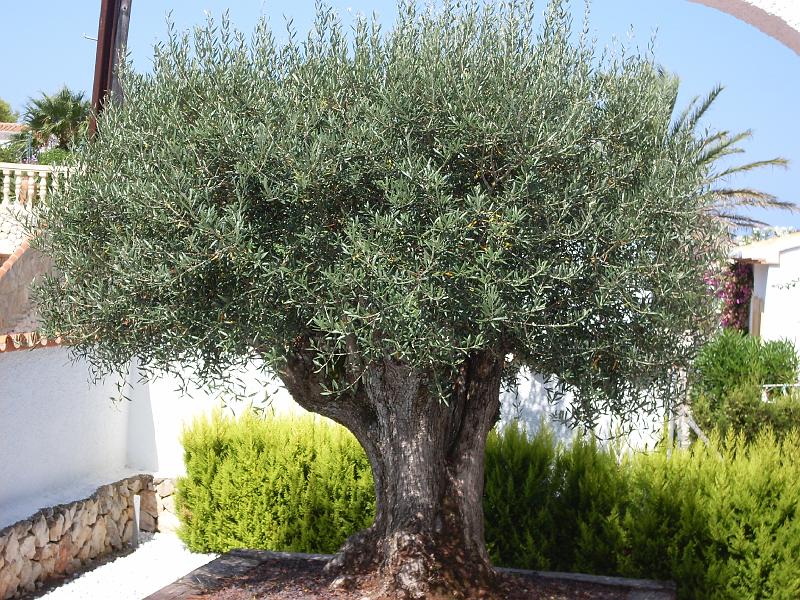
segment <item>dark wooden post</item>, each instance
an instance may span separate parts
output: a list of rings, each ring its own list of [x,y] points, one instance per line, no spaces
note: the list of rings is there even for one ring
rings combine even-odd
[[[122,102],[122,92],[116,77],[116,67],[127,42],[127,38],[132,0],[101,0],[101,8],[99,21],[92,101],[94,114],[90,123],[90,134],[94,135],[96,128],[96,116],[104,107],[109,98],[113,98],[116,102]]]

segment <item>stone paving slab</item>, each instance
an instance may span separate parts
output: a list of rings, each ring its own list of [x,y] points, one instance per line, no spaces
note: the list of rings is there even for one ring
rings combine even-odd
[[[297,558],[324,562],[330,559],[333,555],[277,552],[256,550],[237,549],[232,550],[146,598],[143,600],[183,600],[206,591],[220,587],[226,578],[244,574],[277,558]],[[675,584],[671,582],[569,573],[538,571],[504,568],[496,568],[501,572],[567,582],[581,582],[589,584],[628,588],[628,593],[623,600],[676,600]]]

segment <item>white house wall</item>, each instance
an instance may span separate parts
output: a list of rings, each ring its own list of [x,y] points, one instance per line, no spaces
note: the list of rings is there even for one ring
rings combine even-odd
[[[170,477],[184,474],[183,450],[180,442],[181,430],[199,416],[206,416],[220,409],[232,415],[239,415],[251,405],[280,414],[303,412],[294,402],[286,391],[262,372],[259,364],[251,363],[247,368],[236,371],[231,375],[239,382],[229,390],[209,390],[191,386],[185,392],[180,390],[180,379],[174,376],[162,376],[134,388],[131,401],[128,435],[128,446],[127,463],[130,467]],[[131,376],[133,381],[139,380],[135,369]]]
[[[516,424],[530,433],[537,432],[542,425],[550,428],[558,441],[569,442],[576,434],[576,430],[566,426],[558,417],[560,413],[568,413],[573,401],[573,394],[567,393],[551,404],[543,377],[523,368],[518,374],[515,389],[501,391],[501,405],[500,424],[504,427],[510,424]],[[642,450],[654,448],[663,438],[665,421],[663,409],[652,413],[643,411],[624,420],[608,415],[600,415],[591,434],[602,442],[610,442],[620,446],[627,450]]]
[[[754,293],[765,299],[761,321],[761,337],[766,340],[790,339],[800,351],[800,247],[780,253],[780,265],[755,265],[754,270]]]
[[[80,497],[80,491],[93,491],[98,484],[113,480],[125,468],[128,407],[126,403],[114,404],[110,399],[117,389],[113,382],[93,386],[88,382],[85,364],[71,363],[65,348],[56,347],[0,354],[0,480],[0,527],[27,516],[40,508]]]

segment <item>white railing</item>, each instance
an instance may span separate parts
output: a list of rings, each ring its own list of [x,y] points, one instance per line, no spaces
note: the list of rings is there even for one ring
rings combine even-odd
[[[770,399],[768,393],[770,390],[777,389],[781,390],[782,395],[786,395],[789,389],[796,388],[800,388],[800,382],[796,383],[790,384],[766,384],[761,386],[762,392],[762,401],[769,402]]]
[[[56,167],[49,165],[42,165],[11,163],[0,162],[0,171],[2,175],[2,196],[0,200],[0,205],[19,204],[30,206],[35,202],[44,200],[49,190],[59,186],[68,169],[64,167]]]

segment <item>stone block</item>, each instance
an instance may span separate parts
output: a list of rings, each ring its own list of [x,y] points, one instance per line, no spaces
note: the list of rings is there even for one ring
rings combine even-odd
[[[19,586],[24,588],[29,592],[28,587],[33,585],[35,581],[35,577],[33,575],[32,561],[23,559],[19,575]]]
[[[65,571],[68,575],[72,575],[81,569],[82,565],[81,560],[75,558],[70,560],[67,565]]]
[[[62,514],[64,521],[62,527],[62,535],[70,529],[73,523],[72,515],[71,515],[69,510],[65,510]]]
[[[140,530],[142,531],[153,532],[157,531],[156,518],[152,515],[145,511],[141,511],[140,516]]]
[[[22,539],[19,544],[19,554],[27,559],[31,559],[34,557],[36,549],[36,539],[33,534],[29,534]]]
[[[0,570],[0,600],[5,600],[12,597],[16,592],[19,586],[19,580],[16,574],[7,569],[3,570]]]
[[[161,498],[173,495],[175,491],[174,481],[171,479],[164,479],[155,485],[156,491]]]
[[[127,544],[131,542],[133,535],[133,531],[134,525],[133,521],[128,521],[125,525],[123,529],[122,538],[122,543]]]
[[[158,518],[158,530],[162,532],[172,531],[176,531],[179,527],[180,523],[178,519],[173,513],[167,512],[162,512]]]
[[[91,539],[85,542],[77,553],[76,558],[82,561],[88,560],[90,558],[92,550],[92,543]]]
[[[47,577],[52,574],[56,574],[56,557],[47,559],[43,559],[38,563],[41,565],[43,574],[42,577],[43,579]]]
[[[112,501],[110,508],[108,513],[113,521],[119,521],[121,516],[123,512],[127,507],[127,506],[118,501]]]
[[[58,514],[52,518],[49,524],[49,531],[48,533],[50,542],[55,542],[59,540],[63,534],[64,530],[65,519],[63,514]]]
[[[97,502],[99,515],[100,514],[104,515],[110,512],[114,504],[113,487],[111,486],[104,486],[100,489],[106,489],[103,493],[98,492]]]
[[[19,557],[19,544],[18,539],[15,532],[11,531],[8,536],[5,545],[4,552],[3,552],[6,562],[10,563],[15,560]]]
[[[22,538],[30,532],[32,524],[31,520],[24,520],[15,524],[13,528],[18,538]]]
[[[34,561],[32,564],[32,578],[34,582],[37,582],[43,580],[47,577],[47,573],[44,570],[43,565],[39,562]]]
[[[22,569],[24,558],[20,556],[16,559],[12,561],[6,561],[5,570],[11,573],[18,578],[20,573]]]
[[[72,538],[72,542],[75,547],[81,547],[91,535],[92,528],[81,524],[81,521],[75,521],[70,531],[70,534]]]
[[[137,478],[130,478],[128,481],[128,486],[127,486],[132,494],[138,494],[142,489],[142,483],[141,479]]]
[[[100,516],[92,530],[91,541],[91,557],[96,557],[105,552],[107,529],[105,517]]]
[[[49,529],[44,516],[40,515],[34,522],[31,530],[36,542],[36,546],[39,547],[43,546],[49,542]]]
[[[170,496],[163,499],[163,510],[173,514],[177,514],[176,510],[175,501],[175,496]]]
[[[112,519],[106,519],[107,532],[106,535],[106,540],[113,549],[117,550],[122,548],[122,535],[116,522]]]
[[[66,533],[57,544],[57,551],[54,558],[55,564],[51,572],[59,574],[66,572],[67,567],[70,561],[74,556],[76,552],[80,547],[74,544],[71,533]]]
[[[140,509],[142,513],[146,512],[155,518],[158,514],[158,507],[156,499],[156,495],[154,492],[146,491],[142,491],[140,494],[141,500]]]
[[[36,552],[34,556],[34,560],[39,561],[45,560],[53,558],[57,555],[58,551],[58,544],[54,543],[49,543],[41,547],[37,548]]]
[[[96,501],[90,499],[85,502],[84,512],[85,524],[87,525],[91,525],[95,523],[98,517],[98,505]]]

